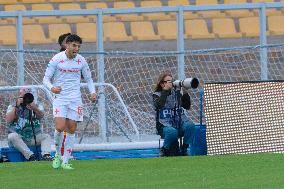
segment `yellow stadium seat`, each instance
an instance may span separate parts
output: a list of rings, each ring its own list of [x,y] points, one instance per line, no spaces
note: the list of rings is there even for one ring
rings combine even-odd
[[[255,14],[251,11],[247,9],[243,9],[245,10],[225,10],[225,14],[229,15],[227,16],[236,17],[249,17],[254,15]],[[240,4],[247,3],[247,0],[224,0],[224,4]]]
[[[10,24],[6,18],[2,18],[0,19],[0,25],[7,25]],[[11,19],[11,18],[10,18]],[[14,19],[15,20],[15,19]],[[14,22],[15,22],[15,21]]]
[[[75,1],[73,0],[49,0],[49,2],[56,3],[68,3],[69,2],[70,3]]]
[[[17,4],[13,5],[5,5],[4,8],[5,11],[25,11],[26,9],[25,5],[22,5]],[[35,23],[35,20],[33,18],[29,17],[23,17],[23,23],[26,24],[31,24]],[[7,23],[11,24],[15,24],[16,20],[15,18],[6,18],[5,21],[6,19]]]
[[[53,42],[57,42],[59,36],[65,33],[71,33],[71,29],[69,24],[49,24],[48,27],[49,35],[49,39],[53,41]]]
[[[168,2],[168,6],[185,6],[190,5],[189,1],[187,0],[169,0]]]
[[[168,6],[186,6],[190,5],[190,4],[188,0],[169,0],[168,2]],[[196,18],[199,16],[193,12],[185,11],[184,12],[184,19],[191,19]],[[169,14],[172,18],[176,18],[176,13],[169,13]]]
[[[203,39],[209,38],[213,38],[215,37],[214,34],[209,33],[207,26],[206,21],[202,19],[196,19],[192,20],[185,20],[185,33],[187,38],[198,39],[200,39],[205,38]]]
[[[115,23],[107,22],[109,23],[104,23],[103,27],[104,33],[104,40],[109,41],[130,41],[134,39],[132,37],[127,35],[125,28],[124,23],[120,22],[113,22]]]
[[[38,3],[44,3],[47,1],[45,0],[21,0],[22,3],[27,3],[31,4]]]
[[[197,14],[202,17],[207,18],[212,18],[225,17],[225,14],[219,11],[197,11]],[[196,0],[196,5],[218,5],[218,0]]]
[[[92,2],[90,3],[86,3],[86,9],[99,9],[108,8],[107,4],[104,2]]]
[[[217,19],[212,19],[212,22],[213,32],[217,37],[222,38],[240,38],[241,36],[242,35],[238,32],[236,32],[235,25],[233,19],[227,18],[215,18]]]
[[[240,32],[246,37],[258,37],[260,32],[259,31],[259,17],[249,17],[247,18],[240,18],[239,21]]]
[[[82,38],[84,42],[96,42],[96,23],[77,23],[76,26],[76,30],[78,35]]]
[[[177,26],[176,21],[161,21],[157,22],[158,35],[159,35],[161,39],[165,39],[169,40],[172,39],[176,39],[177,37]]]
[[[44,24],[62,23],[61,19],[57,18],[59,17],[53,16],[43,16],[41,17],[35,17],[37,23]],[[32,4],[31,6],[32,10],[54,10],[54,8],[52,4],[45,3],[43,4]]]
[[[159,40],[160,38],[159,36],[155,34],[152,24],[152,22],[131,22],[130,25],[131,30],[131,34],[135,40]]]
[[[53,42],[51,40],[46,38],[42,27],[41,25],[23,25],[23,35],[24,43],[33,44],[45,44]]]
[[[17,0],[0,0],[0,5],[11,4],[17,4]]]
[[[163,13],[143,13],[142,16],[143,16],[145,20],[170,20],[171,18],[171,16],[167,14]],[[141,1],[141,7],[161,7],[162,5],[161,1]]]
[[[284,26],[283,19],[284,21],[284,16],[269,16],[268,19],[268,26],[269,32],[273,35],[284,35]]]
[[[43,4],[32,4],[31,7],[32,10],[54,10],[54,8],[52,4],[45,3]]]
[[[269,8],[270,9],[266,9],[266,14],[267,16],[271,16],[280,15],[281,17],[282,13],[281,11],[277,9]],[[272,3],[275,1],[273,0],[252,0],[252,3],[264,3],[262,2],[267,3]],[[256,16],[259,15],[259,10],[254,10],[254,12]]]
[[[64,16],[60,17],[64,23],[80,23],[89,22],[89,19],[87,17],[83,16]],[[79,10],[81,9],[80,4],[70,3],[65,3],[63,4],[59,4],[59,10]]]
[[[16,30],[15,26],[0,26],[0,36],[1,36],[0,40],[0,44],[3,45],[12,45],[16,44]]]
[[[86,9],[101,9],[108,8],[107,4],[104,2],[92,2],[90,3],[86,3]],[[103,21],[106,22],[112,22],[116,21],[116,18],[113,16],[108,15],[104,15],[103,17]],[[92,19],[90,20],[94,22],[96,21],[96,17],[95,15],[91,15],[87,17],[90,19]]]
[[[115,16],[118,20],[123,21],[139,21],[143,20],[143,17],[137,14],[116,14]],[[114,2],[113,5],[114,8],[134,8],[135,6],[134,2],[122,1],[117,1],[119,2]]]
[[[25,5],[13,4],[11,5],[5,5],[4,7],[4,11],[25,11],[26,9]]]

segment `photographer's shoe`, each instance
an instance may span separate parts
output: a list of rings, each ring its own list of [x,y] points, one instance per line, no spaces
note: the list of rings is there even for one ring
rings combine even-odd
[[[54,158],[53,159],[52,166],[54,169],[58,169],[60,167],[61,163],[60,156],[56,154]]]
[[[36,158],[34,154],[33,154],[29,157],[28,161],[36,161]]]
[[[73,170],[74,168],[73,169],[72,164],[64,163],[62,163],[61,166],[63,169],[68,170]]]
[[[188,144],[183,144],[182,148],[181,149],[181,156],[188,156],[187,150],[189,146]]]
[[[163,147],[160,149],[160,155],[159,153],[160,157],[166,157],[170,155],[169,152],[169,150]]]
[[[52,161],[52,158],[50,154],[44,154],[42,158],[43,161]]]

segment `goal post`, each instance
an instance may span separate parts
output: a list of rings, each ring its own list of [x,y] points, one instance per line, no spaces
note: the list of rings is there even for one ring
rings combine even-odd
[[[78,130],[76,134],[78,138],[83,138],[83,144],[90,144],[110,142],[110,143],[139,141],[139,132],[127,108],[117,90],[113,85],[106,83],[93,83],[96,88],[103,87],[106,100],[106,104],[107,128],[102,128],[98,117],[100,106],[94,106],[94,103],[90,99],[87,90],[87,85],[83,84],[81,85],[83,104],[84,102],[83,111],[84,121],[78,124]],[[0,137],[1,141],[6,141],[8,132],[7,128],[7,124],[5,121],[5,115],[8,105],[14,101],[18,96],[20,88],[26,88],[31,89],[37,103],[42,104],[44,108],[45,115],[42,121],[42,131],[51,135],[51,137],[54,130],[54,123],[52,113],[52,105],[53,97],[50,91],[41,85],[28,85],[24,86],[0,86],[1,110],[2,108],[0,122],[2,130]],[[98,98],[97,101],[99,101],[101,95],[100,90],[97,90],[98,94]]]

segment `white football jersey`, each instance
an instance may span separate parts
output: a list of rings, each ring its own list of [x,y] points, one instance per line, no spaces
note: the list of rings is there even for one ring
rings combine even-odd
[[[90,69],[84,57],[78,54],[72,59],[68,59],[64,50],[54,56],[50,61],[46,70],[43,82],[44,85],[51,90],[52,86],[53,87],[61,86],[62,90],[60,94],[55,94],[55,98],[59,100],[68,101],[76,100],[77,99],[81,99],[80,83],[81,73],[88,85],[88,88],[91,94],[96,92],[94,87]]]

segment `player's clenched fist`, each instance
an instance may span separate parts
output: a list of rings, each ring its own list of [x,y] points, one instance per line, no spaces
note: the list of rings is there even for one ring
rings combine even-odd
[[[58,94],[61,92],[62,88],[59,86],[55,87],[52,87],[51,90],[53,93]]]

